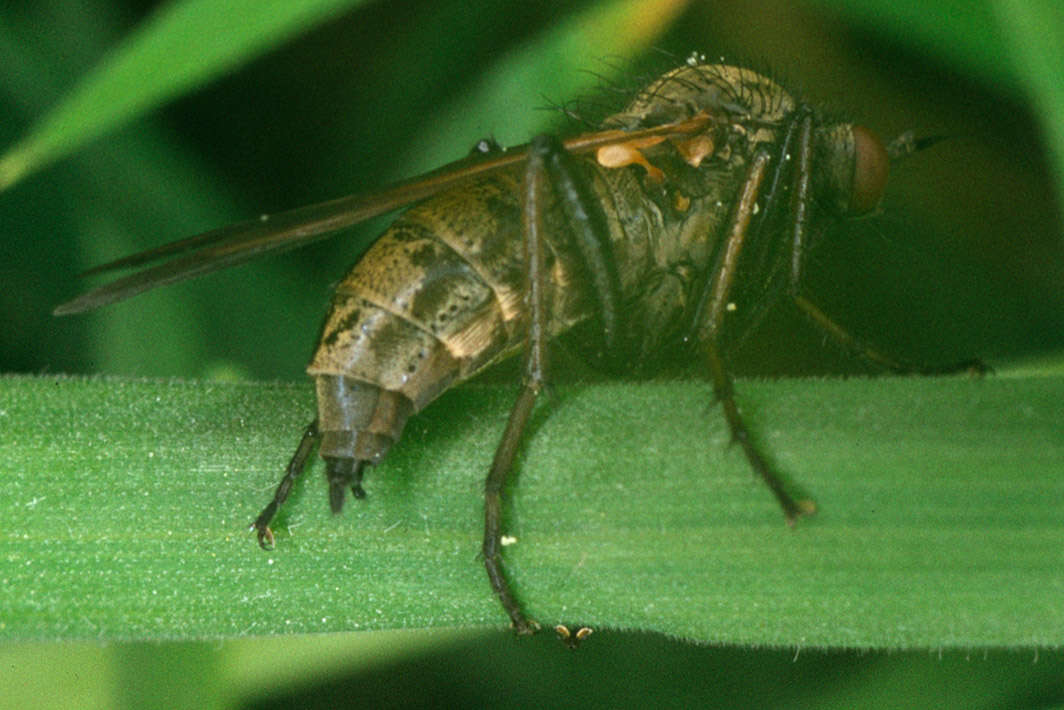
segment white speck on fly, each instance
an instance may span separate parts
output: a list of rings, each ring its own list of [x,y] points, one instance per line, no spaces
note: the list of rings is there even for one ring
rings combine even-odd
[[[503,535],[500,539],[500,544],[503,546],[509,546],[515,544],[517,541],[517,537],[508,535]]]

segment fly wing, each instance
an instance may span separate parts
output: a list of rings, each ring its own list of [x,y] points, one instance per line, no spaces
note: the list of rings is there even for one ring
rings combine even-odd
[[[438,171],[396,184],[378,191],[353,195],[223,227],[94,267],[87,274],[140,266],[166,258],[170,259],[89,291],[55,308],[54,315],[66,315],[87,311],[129,298],[148,290],[182,281],[240,264],[264,255],[301,247],[329,237],[338,231],[384,213],[409,205],[479,176],[524,160],[523,150],[478,161],[462,160]]]
[[[301,247],[328,238],[338,231],[379,215],[404,207],[475,179],[519,164],[528,157],[526,145],[486,156],[472,156],[449,164],[437,170],[376,191],[361,193],[224,227],[113,261],[91,269],[87,274],[141,266],[167,258],[165,262],[144,269],[89,291],[53,310],[54,315],[67,315],[91,310],[132,297],[148,290],[186,280],[243,263],[264,255]],[[628,132],[612,130],[583,135],[565,142],[566,149],[574,153],[585,153],[610,144],[651,135],[682,135],[703,128],[708,119],[700,117],[688,121]]]

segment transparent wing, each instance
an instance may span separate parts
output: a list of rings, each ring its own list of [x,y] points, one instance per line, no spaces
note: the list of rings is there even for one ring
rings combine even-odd
[[[142,266],[165,259],[170,259],[89,291],[53,310],[54,315],[66,315],[96,309],[158,287],[175,283],[240,264],[264,255],[301,247],[328,238],[338,231],[379,215],[404,207],[478,178],[519,164],[527,158],[527,144],[501,153],[464,158],[434,171],[378,190],[344,197],[223,227],[97,266],[85,273],[89,274]],[[651,136],[685,135],[703,128],[710,119],[700,116],[687,121],[636,131],[606,131],[582,135],[564,142],[570,152],[581,154],[609,145]]]

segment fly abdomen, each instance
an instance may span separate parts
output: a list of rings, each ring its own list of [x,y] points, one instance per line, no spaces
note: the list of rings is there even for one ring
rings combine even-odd
[[[322,455],[377,462],[399,437],[408,415],[423,408],[455,382],[469,377],[520,344],[522,307],[520,294],[521,261],[510,235],[448,223],[446,203],[452,196],[444,195],[404,215],[379,239],[338,285],[318,348],[307,372],[317,378]],[[488,255],[493,248],[483,244],[501,245],[502,254]],[[517,217],[517,202],[512,203],[513,217]],[[503,218],[503,225],[517,220]]]
[[[348,459],[377,463],[399,438],[407,419],[413,410],[412,402],[400,392],[385,390],[376,385],[341,375],[319,374],[316,378],[317,397],[321,438],[320,453],[326,459]]]

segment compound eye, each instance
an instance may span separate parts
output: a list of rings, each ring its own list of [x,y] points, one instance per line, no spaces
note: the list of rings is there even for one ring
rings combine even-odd
[[[853,128],[854,146],[854,169],[848,209],[850,215],[858,215],[866,213],[877,207],[885,190],[889,169],[889,157],[883,143],[869,129],[855,124]]]

